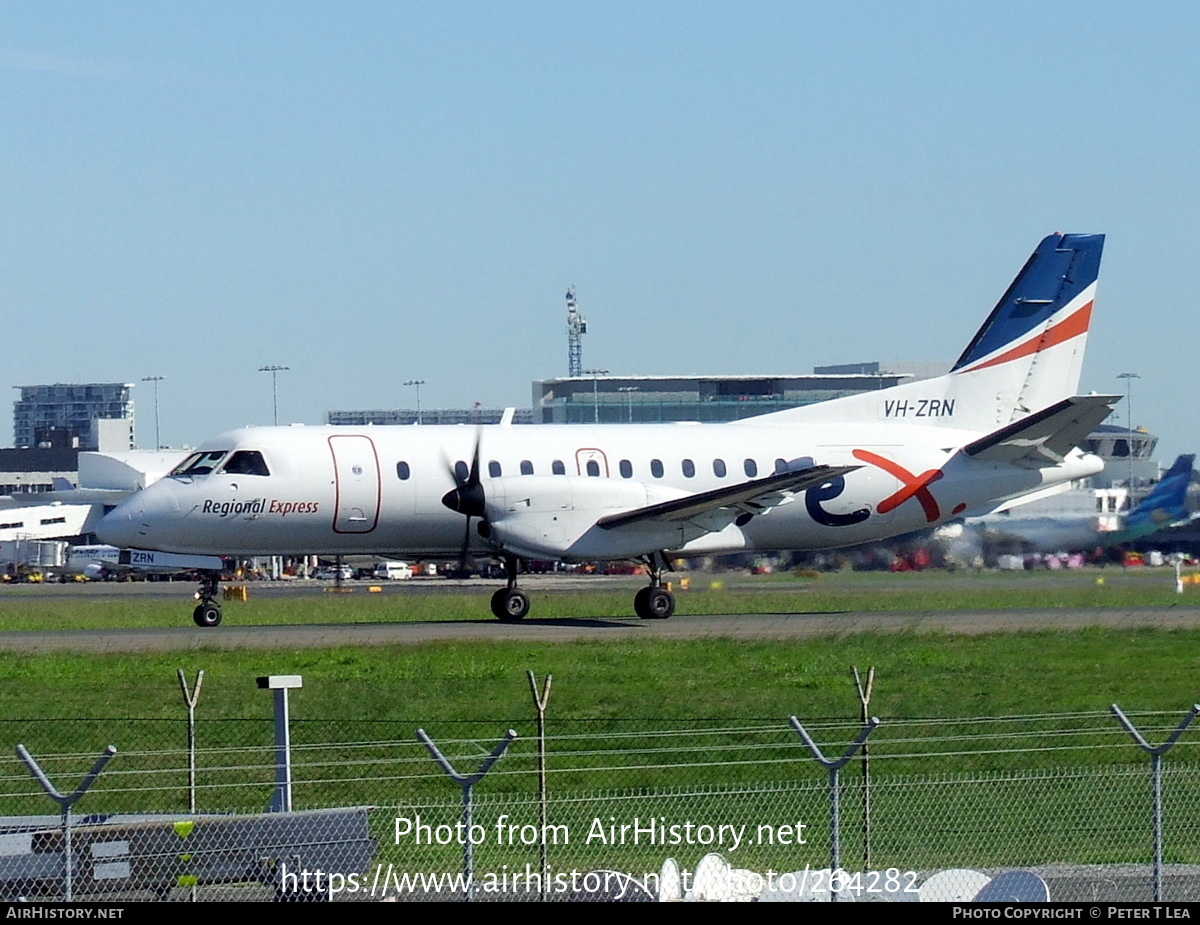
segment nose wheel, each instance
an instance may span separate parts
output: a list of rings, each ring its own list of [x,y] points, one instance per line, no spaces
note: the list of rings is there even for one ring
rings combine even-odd
[[[214,627],[220,624],[222,617],[221,608],[216,599],[219,592],[220,572],[206,572],[201,579],[200,587],[195,596],[199,602],[193,612],[193,622],[200,627]]]
[[[202,627],[214,627],[219,625],[222,619],[222,612],[220,607],[214,602],[198,604],[193,613],[193,619],[196,625]]]

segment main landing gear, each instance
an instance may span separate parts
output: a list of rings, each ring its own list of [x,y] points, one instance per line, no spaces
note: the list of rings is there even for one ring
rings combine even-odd
[[[661,573],[664,568],[670,569],[670,565],[663,552],[646,556],[646,566],[650,579],[650,585],[638,591],[634,599],[635,614],[642,619],[668,619],[675,611],[675,600],[671,591],[661,585]]]
[[[643,619],[667,619],[673,615],[676,604],[674,596],[670,590],[663,586],[661,578],[663,570],[670,570],[670,564],[663,552],[645,556],[645,564],[650,580],[650,585],[638,591],[634,599],[634,609],[637,616]],[[505,556],[503,560],[507,579],[506,587],[498,589],[491,596],[491,610],[500,621],[509,623],[521,621],[530,611],[530,601],[528,595],[516,585],[519,563],[515,557]]]
[[[517,586],[518,560],[511,556],[504,556],[504,563],[507,580],[507,587],[496,590],[491,599],[491,608],[494,615],[502,622],[518,622],[526,616],[530,609],[530,601],[528,595]]]
[[[196,625],[202,627],[216,627],[222,621],[222,611],[216,599],[219,591],[220,572],[203,572],[200,584],[200,590],[196,592],[195,597],[199,602],[193,612],[193,619]]]

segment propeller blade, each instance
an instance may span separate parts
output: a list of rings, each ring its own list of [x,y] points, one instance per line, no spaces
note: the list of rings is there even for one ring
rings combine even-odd
[[[486,494],[481,483],[480,475],[481,431],[477,430],[471,461],[466,480],[462,479],[457,469],[457,464],[449,467],[456,486],[445,494],[441,499],[443,504],[450,509],[468,517],[468,536],[471,517],[484,517],[486,510]]]
[[[466,519],[465,531],[460,552],[459,567],[459,572],[461,576],[467,572],[467,563],[470,540],[471,517],[468,515]]]

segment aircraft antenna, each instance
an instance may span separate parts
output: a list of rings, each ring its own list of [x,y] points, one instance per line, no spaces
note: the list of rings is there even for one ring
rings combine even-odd
[[[568,351],[568,368],[570,377],[580,377],[582,373],[582,346],[581,339],[582,335],[587,333],[587,323],[577,309],[575,291],[573,285],[566,292],[567,314]]]

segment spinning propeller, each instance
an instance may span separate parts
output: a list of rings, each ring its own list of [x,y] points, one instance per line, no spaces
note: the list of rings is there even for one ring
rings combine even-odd
[[[486,495],[480,479],[480,454],[481,434],[477,432],[470,466],[465,476],[461,469],[466,468],[461,462],[452,466],[446,461],[456,487],[447,492],[441,499],[443,504],[448,508],[464,515],[466,519],[465,531],[461,548],[459,566],[460,572],[465,571],[469,547],[471,522],[472,517],[483,519],[486,515]]]

